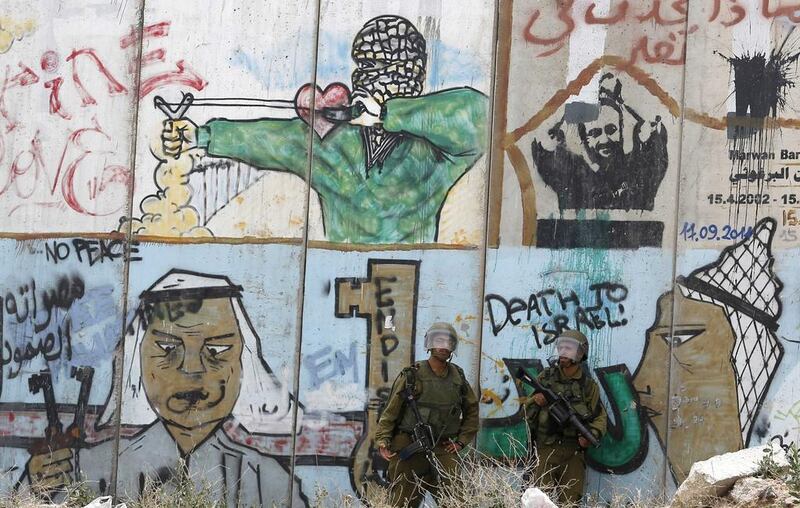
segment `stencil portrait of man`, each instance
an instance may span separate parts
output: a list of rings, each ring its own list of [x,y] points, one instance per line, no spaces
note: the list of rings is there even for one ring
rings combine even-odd
[[[569,143],[566,117],[548,130],[549,137],[556,143],[554,149],[547,149],[540,140],[534,139],[531,146],[533,161],[544,183],[557,194],[559,209],[594,209],[653,210],[655,197],[668,168],[667,133],[658,115],[649,123],[623,99],[621,82],[609,72],[600,78],[596,118],[576,123],[579,142],[573,146]],[[626,118],[633,121],[629,152],[625,149]]]

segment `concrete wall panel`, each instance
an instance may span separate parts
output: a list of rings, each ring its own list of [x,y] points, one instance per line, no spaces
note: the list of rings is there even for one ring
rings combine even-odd
[[[3,77],[1,104],[0,159],[3,230],[11,232],[107,232],[115,229],[120,217],[126,214],[133,171],[132,150],[135,138],[130,135],[135,118],[137,80],[135,75],[137,47],[132,38],[138,22],[136,3],[125,7],[104,2],[85,2],[78,5],[67,2],[46,1],[42,2],[5,2],[1,10],[0,55]]]
[[[116,340],[122,330],[125,262],[139,263],[135,246],[128,256],[124,240],[105,238],[42,237],[36,240],[3,239],[3,312],[2,327],[3,361],[1,403],[3,418],[3,489],[7,490],[18,483],[25,489],[34,480],[57,475],[61,460],[72,466],[69,476],[74,480],[76,469],[103,468],[104,477],[94,477],[90,487],[102,492],[110,491],[116,426],[101,418],[112,386],[114,353]],[[59,460],[48,466],[32,459],[47,453],[48,446],[60,452]],[[88,447],[101,450],[90,459],[82,454]]]
[[[296,91],[312,80],[316,17],[314,2],[284,2],[272,1],[238,6],[208,2],[195,3],[191,8],[166,2],[148,2],[144,15],[140,95],[142,103],[138,132],[137,173],[132,232],[141,236],[192,237],[217,237],[302,238],[306,215],[307,188],[305,184],[308,138],[286,139],[287,130],[258,128],[267,125],[280,126],[297,116]],[[166,155],[160,141],[169,117],[191,120],[188,129],[202,131],[197,139],[187,139],[186,146],[202,145],[202,149],[188,150],[178,158]],[[240,145],[225,140],[224,122],[244,135],[265,143],[260,149],[251,144]],[[291,162],[280,159],[269,146],[291,147]],[[180,107],[188,93],[195,97],[188,109]],[[166,111],[153,103],[160,97],[167,104]],[[319,222],[318,208],[311,217]],[[276,120],[271,125],[258,120]],[[181,122],[176,129],[187,128]]]
[[[173,485],[182,477],[181,454],[196,485],[231,506],[292,498],[293,506],[335,504],[339,496],[361,496],[387,469],[372,447],[376,421],[391,384],[403,366],[425,357],[424,332],[433,321],[451,321],[460,335],[457,361],[481,400],[477,452],[501,459],[522,458],[530,447],[521,408],[529,393],[512,378],[519,367],[533,374],[548,364],[554,338],[567,327],[583,330],[592,342],[586,370],[599,382],[611,430],[588,455],[587,494],[605,499],[621,493],[670,494],[694,461],[778,438],[797,442],[798,277],[792,268],[798,220],[797,127],[797,9],[785,1],[633,2],[621,0],[537,0],[398,2],[294,1],[238,2],[11,2],[0,6],[0,237],[2,311],[0,397],[1,489],[28,488],[30,475],[59,484],[77,477],[97,491],[137,496],[148,479]],[[83,431],[71,435],[73,418],[86,407]],[[176,138],[193,148],[174,156]],[[44,462],[44,443],[60,450]]]
[[[114,381],[122,396],[120,428],[125,430],[120,442],[117,493],[135,498],[141,491],[140,475],[157,475],[163,483],[181,477],[180,459],[187,458],[189,479],[229,503],[255,504],[285,501],[289,491],[293,432],[298,400],[292,390],[295,382],[295,352],[299,328],[295,304],[300,284],[297,267],[303,251],[298,245],[262,244],[222,245],[215,244],[179,245],[148,243],[140,246],[141,262],[131,268],[128,321],[123,347],[117,349],[121,369]],[[301,500],[299,485],[295,482],[295,500]],[[299,409],[297,425],[302,426],[303,410]],[[302,435],[314,434],[314,430],[303,429]]]

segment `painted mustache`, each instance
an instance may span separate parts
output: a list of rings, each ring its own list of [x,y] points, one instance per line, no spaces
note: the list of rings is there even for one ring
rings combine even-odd
[[[180,400],[184,400],[191,404],[195,404],[199,401],[208,399],[209,393],[202,390],[192,390],[190,391],[178,392],[173,395],[174,398]]]
[[[192,390],[177,392],[168,398],[167,406],[172,412],[180,414],[195,409],[199,402],[208,400],[210,396],[209,392],[202,389]],[[226,394],[224,383],[220,388],[219,397],[212,401],[205,404],[205,409],[209,409],[215,407],[225,398]]]

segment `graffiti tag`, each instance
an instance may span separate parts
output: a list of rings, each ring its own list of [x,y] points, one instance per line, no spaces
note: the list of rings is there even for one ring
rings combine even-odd
[[[62,275],[53,287],[37,291],[35,278],[21,285],[15,290],[7,291],[0,307],[0,342],[2,342],[2,354],[0,354],[0,370],[9,365],[8,371],[0,372],[0,395],[2,391],[3,378],[14,379],[20,374],[23,364],[41,355],[47,362],[63,357],[69,361],[72,356],[71,331],[72,325],[70,317],[66,316],[60,321],[52,319],[59,310],[66,312],[85,294],[85,284],[79,275],[68,276]],[[6,317],[10,326],[16,328],[14,335],[6,333]]]
[[[497,336],[507,325],[520,326],[524,320],[530,326],[538,347],[552,343],[557,335],[567,329],[578,329],[582,326],[592,330],[621,327],[629,322],[624,316],[625,310],[623,303],[628,295],[628,289],[622,284],[610,282],[602,282],[589,286],[590,296],[582,301],[580,296],[572,289],[564,291],[551,288],[529,294],[527,298],[513,297],[508,299],[496,294],[488,294],[485,298],[493,335]]]

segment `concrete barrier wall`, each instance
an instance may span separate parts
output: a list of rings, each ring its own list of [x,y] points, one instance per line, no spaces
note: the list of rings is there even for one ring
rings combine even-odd
[[[474,447],[493,458],[518,457],[529,443],[519,401],[527,393],[512,380],[518,366],[535,373],[553,352],[552,339],[565,328],[581,329],[592,342],[587,366],[599,382],[611,425],[599,448],[589,451],[587,492],[607,499],[620,490],[669,495],[694,461],[778,438],[796,442],[800,420],[797,379],[800,277],[795,269],[800,215],[800,139],[796,117],[800,7],[778,0],[666,2],[516,0],[396,2],[381,1],[145,2],[9,1],[0,6],[0,225],[2,303],[0,403],[1,489],[25,488],[32,478],[86,480],[96,491],[137,497],[148,477],[165,482],[178,475],[184,460],[193,479],[229,504],[264,504],[290,498],[295,506],[309,506],[326,493],[359,495],[387,469],[374,448],[375,423],[392,383],[402,367],[425,357],[424,332],[434,321],[451,321],[461,337],[455,358],[481,399],[481,428]],[[364,89],[383,102],[378,126],[361,126],[358,105]],[[162,138],[181,139],[186,150],[176,155]],[[40,458],[47,446],[59,450],[50,464]]]

